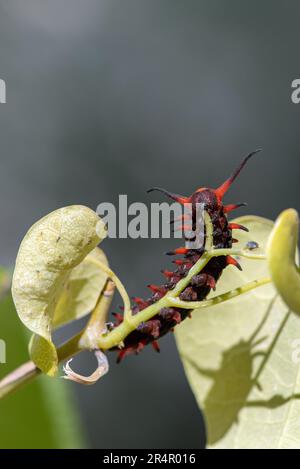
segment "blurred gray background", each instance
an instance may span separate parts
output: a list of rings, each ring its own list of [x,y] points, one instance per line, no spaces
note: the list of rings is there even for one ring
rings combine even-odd
[[[70,204],[85,204],[93,208],[103,201],[117,202],[119,194],[128,194],[128,201],[162,201],[160,194],[146,194],[146,189],[155,185],[186,195],[202,185],[215,186],[224,180],[247,152],[261,146],[265,151],[251,161],[226,198],[231,202],[247,201],[250,205],[237,213],[252,213],[273,218],[289,205],[299,209],[300,105],[291,104],[291,80],[300,77],[299,58],[299,26],[300,4],[297,0],[282,1],[198,0],[45,0],[1,0],[0,5],[0,77],[7,82],[7,104],[0,106],[1,165],[0,170],[1,264],[12,265],[21,239],[31,224],[49,211]],[[138,357],[130,357],[117,367],[111,355],[111,372],[102,382],[90,389],[74,385],[90,446],[98,448],[191,448],[205,445],[202,421],[183,371],[171,333],[161,341],[161,355],[147,349]],[[102,246],[108,255],[111,265],[125,283],[131,295],[147,295],[145,284],[160,281],[160,269],[170,264],[163,254],[174,245],[174,240],[107,240]],[[88,355],[76,360],[78,370],[92,369],[94,363]]]

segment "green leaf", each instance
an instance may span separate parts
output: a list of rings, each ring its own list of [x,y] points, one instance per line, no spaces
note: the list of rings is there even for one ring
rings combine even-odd
[[[56,328],[71,321],[78,319],[90,313],[95,307],[100,294],[104,287],[107,280],[107,274],[101,270],[97,264],[97,260],[107,265],[109,264],[103,251],[97,247],[76,267],[71,272],[70,276],[63,289],[59,298],[54,314],[52,327]]]
[[[269,268],[273,283],[288,307],[292,309],[296,313],[300,314],[300,274],[295,261],[295,254],[297,250],[299,226],[299,216],[296,210],[292,209],[287,209],[281,213],[276,222],[268,241],[267,249],[268,263]]]
[[[63,380],[57,379],[53,380],[45,376],[40,376],[33,382],[20,389],[16,393],[9,396],[0,401],[0,448],[76,448],[84,446],[83,438],[81,434],[79,419],[74,407],[75,402],[69,385]],[[6,359],[7,363],[3,364],[0,359],[0,379],[28,359],[27,343],[28,339],[28,334],[18,318],[10,295],[0,303],[0,339],[6,343]]]
[[[187,320],[176,328],[176,340],[188,379],[199,406],[203,412],[206,421],[208,446],[214,448],[300,448],[300,428],[299,424],[300,406],[300,318],[289,310],[277,293],[272,285],[266,285],[226,302],[207,309],[194,310],[191,321]],[[266,261],[239,259],[243,269],[241,273],[231,266],[226,269],[218,283],[217,294],[230,290],[252,280],[261,278],[269,275]],[[265,250],[266,242],[273,225],[271,221],[257,217],[240,217],[235,221],[249,227],[250,233],[240,233],[237,248],[242,247],[249,241],[259,242],[261,252]]]
[[[107,274],[102,271],[97,263],[99,261],[107,265],[107,259],[102,250],[97,247],[90,253],[86,257],[80,264],[71,271],[70,275],[64,285],[59,297],[54,313],[52,324],[52,329],[59,327],[62,325],[80,318],[90,313],[94,308],[107,280]],[[30,342],[29,347],[31,357],[34,362],[39,364],[40,369],[45,370],[52,370],[54,363],[57,368],[57,355],[55,347],[49,346],[49,342],[39,335],[33,335]]]
[[[66,289],[72,270],[82,262],[85,258],[105,236],[105,225],[93,210],[83,206],[69,206],[54,211],[44,217],[33,225],[23,239],[17,256],[12,285],[12,292],[15,305],[19,316],[23,323],[35,334],[30,344],[31,356],[36,365],[44,372],[52,376],[57,372],[57,353],[51,337],[52,324],[58,302]],[[61,318],[66,323],[67,317]]]

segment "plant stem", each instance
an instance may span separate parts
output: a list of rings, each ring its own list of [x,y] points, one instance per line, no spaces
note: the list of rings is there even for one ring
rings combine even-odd
[[[116,286],[123,300],[124,304],[124,317],[130,317],[132,313],[131,310],[131,302],[124,285],[123,284],[114,272],[105,264],[97,259],[93,258],[89,262],[93,263],[99,267],[99,269],[106,273],[108,276],[108,278],[112,280]]]
[[[175,298],[169,298],[169,305],[172,306],[187,309],[196,309],[209,307],[227,301],[240,295],[250,291],[258,287],[271,283],[271,278],[264,278],[259,280],[255,280],[235,289],[214,297],[207,300],[199,301],[183,301],[179,299]]]
[[[32,361],[28,361],[10,373],[0,381],[0,399],[4,398],[20,388],[24,385],[32,381],[33,379],[41,374],[41,372],[35,365]],[[79,342],[84,331],[82,331],[64,344],[57,349],[58,357],[58,361],[61,362],[77,354],[82,350],[79,346]]]
[[[0,399],[10,394],[15,391],[21,387],[25,384],[33,380],[40,372],[36,367],[32,361],[29,361],[13,371],[0,381]]]

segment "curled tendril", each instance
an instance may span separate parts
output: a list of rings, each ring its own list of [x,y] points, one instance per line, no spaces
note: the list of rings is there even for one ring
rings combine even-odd
[[[295,209],[287,209],[281,213],[277,219],[268,241],[267,248],[267,256],[268,264],[272,280],[277,290],[288,307],[296,313],[300,314],[300,277],[299,268],[296,263],[297,249],[299,226],[299,215]]]
[[[68,360],[66,364],[63,368],[65,374],[62,378],[73,381],[79,384],[88,385],[92,385],[94,384],[109,371],[109,366],[107,358],[104,353],[97,349],[94,353],[97,360],[98,365],[96,370],[89,376],[84,376],[74,372],[70,366],[72,359]]]

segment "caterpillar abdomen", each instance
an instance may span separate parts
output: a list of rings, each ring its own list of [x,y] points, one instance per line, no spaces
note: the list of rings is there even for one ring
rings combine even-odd
[[[217,189],[200,188],[189,197],[182,196],[168,192],[163,189],[156,188],[152,189],[161,191],[172,199],[182,204],[189,203],[194,208],[197,204],[202,203],[211,220],[213,230],[212,237],[213,245],[215,249],[230,248],[235,241],[232,237],[232,229],[239,229],[247,230],[244,226],[229,223],[227,219],[228,213],[244,204],[223,205],[223,197],[248,160],[256,151],[245,158],[241,164],[229,179],[228,179]],[[115,347],[111,350],[118,350],[118,363],[126,356],[133,353],[138,354],[145,346],[151,343],[156,351],[160,351],[157,340],[173,329],[178,324],[190,315],[190,310],[170,307],[161,309],[152,319],[141,324],[127,336],[122,349]],[[204,249],[196,249],[180,248],[167,254],[172,255],[183,255],[183,257],[172,262],[177,266],[173,271],[166,270],[162,271],[166,281],[160,286],[148,285],[153,294],[146,300],[139,298],[134,298],[133,315],[159,300],[184,277],[203,254]],[[229,256],[219,256],[211,259],[203,269],[200,274],[193,276],[189,284],[181,293],[179,297],[184,301],[201,301],[205,299],[211,290],[215,288],[216,284],[227,265],[231,264],[241,269],[237,261]],[[123,320],[122,314],[115,313],[115,326],[119,325]]]

